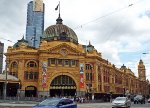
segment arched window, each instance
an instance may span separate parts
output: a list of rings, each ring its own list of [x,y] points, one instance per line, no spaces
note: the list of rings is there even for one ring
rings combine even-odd
[[[16,61],[15,61],[11,63],[10,66],[9,71],[9,75],[14,75],[12,76],[18,77],[18,65]]]
[[[32,61],[30,61],[27,65],[27,67],[37,67],[37,66],[36,62]]]
[[[17,62],[13,61],[15,62],[12,62],[11,67],[12,68],[17,68],[18,66]]]
[[[76,85],[74,81],[71,77],[64,75],[60,75],[62,76],[58,76],[52,81],[51,86],[57,86],[55,85],[63,86],[61,85],[69,86],[73,86],[71,85],[75,86]]]

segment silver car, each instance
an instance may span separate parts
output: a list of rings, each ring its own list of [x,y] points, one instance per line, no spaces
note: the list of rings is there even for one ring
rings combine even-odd
[[[123,108],[130,108],[131,104],[131,101],[126,97],[118,97],[112,101],[112,108],[122,107]]]

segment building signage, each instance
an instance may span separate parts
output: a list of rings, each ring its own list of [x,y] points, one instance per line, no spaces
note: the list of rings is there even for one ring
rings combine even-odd
[[[45,88],[46,88],[46,79],[47,67],[47,62],[43,62],[42,65],[42,87]]]
[[[83,74],[80,74],[80,88],[84,88],[84,83]]]
[[[80,88],[84,88],[84,79],[83,75],[84,69],[84,65],[82,64],[80,64]]]

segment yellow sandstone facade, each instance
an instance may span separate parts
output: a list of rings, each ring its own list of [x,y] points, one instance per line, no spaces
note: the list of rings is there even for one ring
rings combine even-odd
[[[7,50],[6,57],[6,61],[8,65],[9,70],[9,74],[17,77],[20,81],[19,93],[21,97],[29,97],[52,96],[76,96],[74,95],[81,96],[89,96],[94,95],[97,100],[101,98],[106,99],[112,96],[116,97],[117,96],[126,95],[139,94],[148,95],[149,90],[148,86],[149,82],[147,81],[145,76],[146,72],[145,67],[141,59],[138,66],[139,77],[136,77],[132,71],[124,66],[124,65],[120,68],[115,67],[115,65],[110,63],[108,60],[103,59],[101,53],[98,52],[90,42],[88,45],[83,45],[78,43],[78,39],[74,31],[70,28],[62,24],[62,20],[59,15],[56,24],[48,27],[43,34],[39,48],[36,48],[28,46],[28,42],[23,38],[17,42],[14,46],[9,46]]]

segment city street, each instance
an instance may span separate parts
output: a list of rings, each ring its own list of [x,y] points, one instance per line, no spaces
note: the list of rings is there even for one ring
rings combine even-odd
[[[111,103],[84,103],[82,104],[78,104],[78,108],[111,108]],[[27,104],[22,105],[22,107],[20,104],[20,106],[17,104],[7,105],[9,104],[0,104],[0,108],[21,108],[19,107],[24,108],[32,108],[33,105]],[[133,104],[132,104],[131,108],[150,108],[150,103],[145,103],[147,104],[135,104],[137,105]]]

